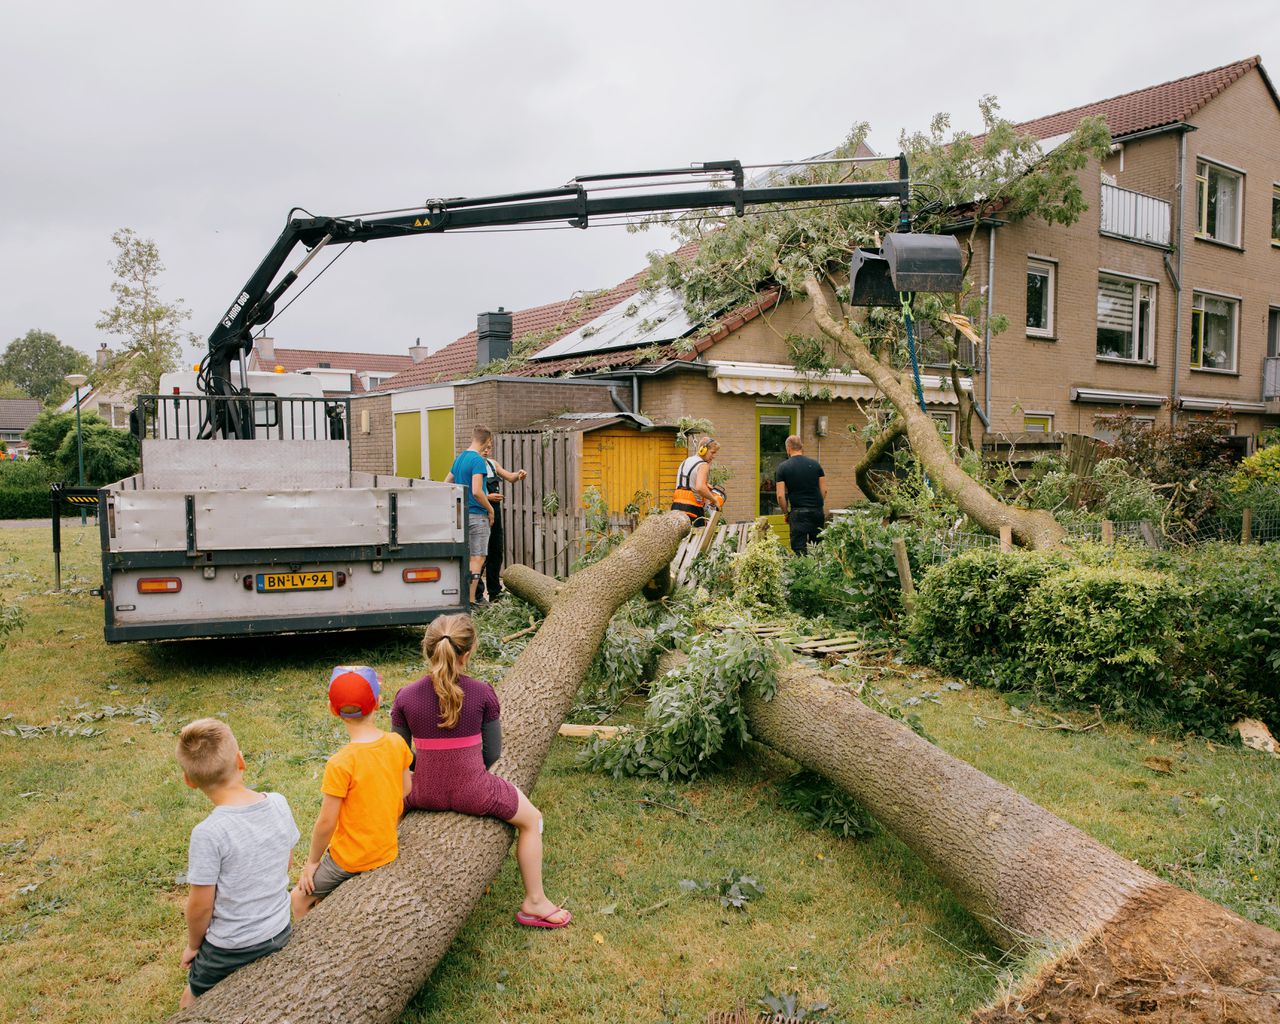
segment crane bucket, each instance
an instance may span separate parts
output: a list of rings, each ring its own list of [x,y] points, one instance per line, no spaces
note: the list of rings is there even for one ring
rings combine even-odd
[[[961,290],[963,277],[963,263],[959,244],[953,236],[931,234],[891,233],[885,237],[882,249],[860,248],[853,253],[850,270],[851,304],[857,306],[897,306],[900,301],[899,294],[911,292],[957,292]]]

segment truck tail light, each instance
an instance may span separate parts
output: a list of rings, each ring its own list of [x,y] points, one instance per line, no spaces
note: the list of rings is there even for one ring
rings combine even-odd
[[[169,594],[181,592],[182,586],[181,579],[174,577],[164,577],[160,578],[142,578],[137,581],[137,591],[141,594]]]
[[[402,570],[402,582],[409,583],[437,582],[441,577],[441,570],[438,568],[411,568]]]

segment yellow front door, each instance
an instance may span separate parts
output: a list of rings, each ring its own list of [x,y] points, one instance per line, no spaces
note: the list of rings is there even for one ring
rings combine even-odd
[[[395,474],[402,477],[411,477],[418,478],[422,476],[422,458],[421,413],[417,411],[394,414],[395,450]]]
[[[776,498],[776,467],[787,458],[784,442],[788,436],[798,433],[798,408],[783,406],[757,406],[757,492],[758,498],[757,515],[767,518],[772,529],[786,547],[789,542],[789,531]]]

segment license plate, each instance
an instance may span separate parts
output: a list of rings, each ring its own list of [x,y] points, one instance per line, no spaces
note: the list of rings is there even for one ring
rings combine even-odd
[[[330,589],[334,588],[334,575],[332,571],[312,572],[264,573],[256,574],[256,589],[258,593],[272,593],[305,590]]]

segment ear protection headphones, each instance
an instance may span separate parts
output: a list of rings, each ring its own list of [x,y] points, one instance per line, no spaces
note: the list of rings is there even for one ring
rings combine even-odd
[[[705,456],[711,448],[718,447],[718,442],[713,438],[707,438],[704,442],[698,449],[698,456]]]

